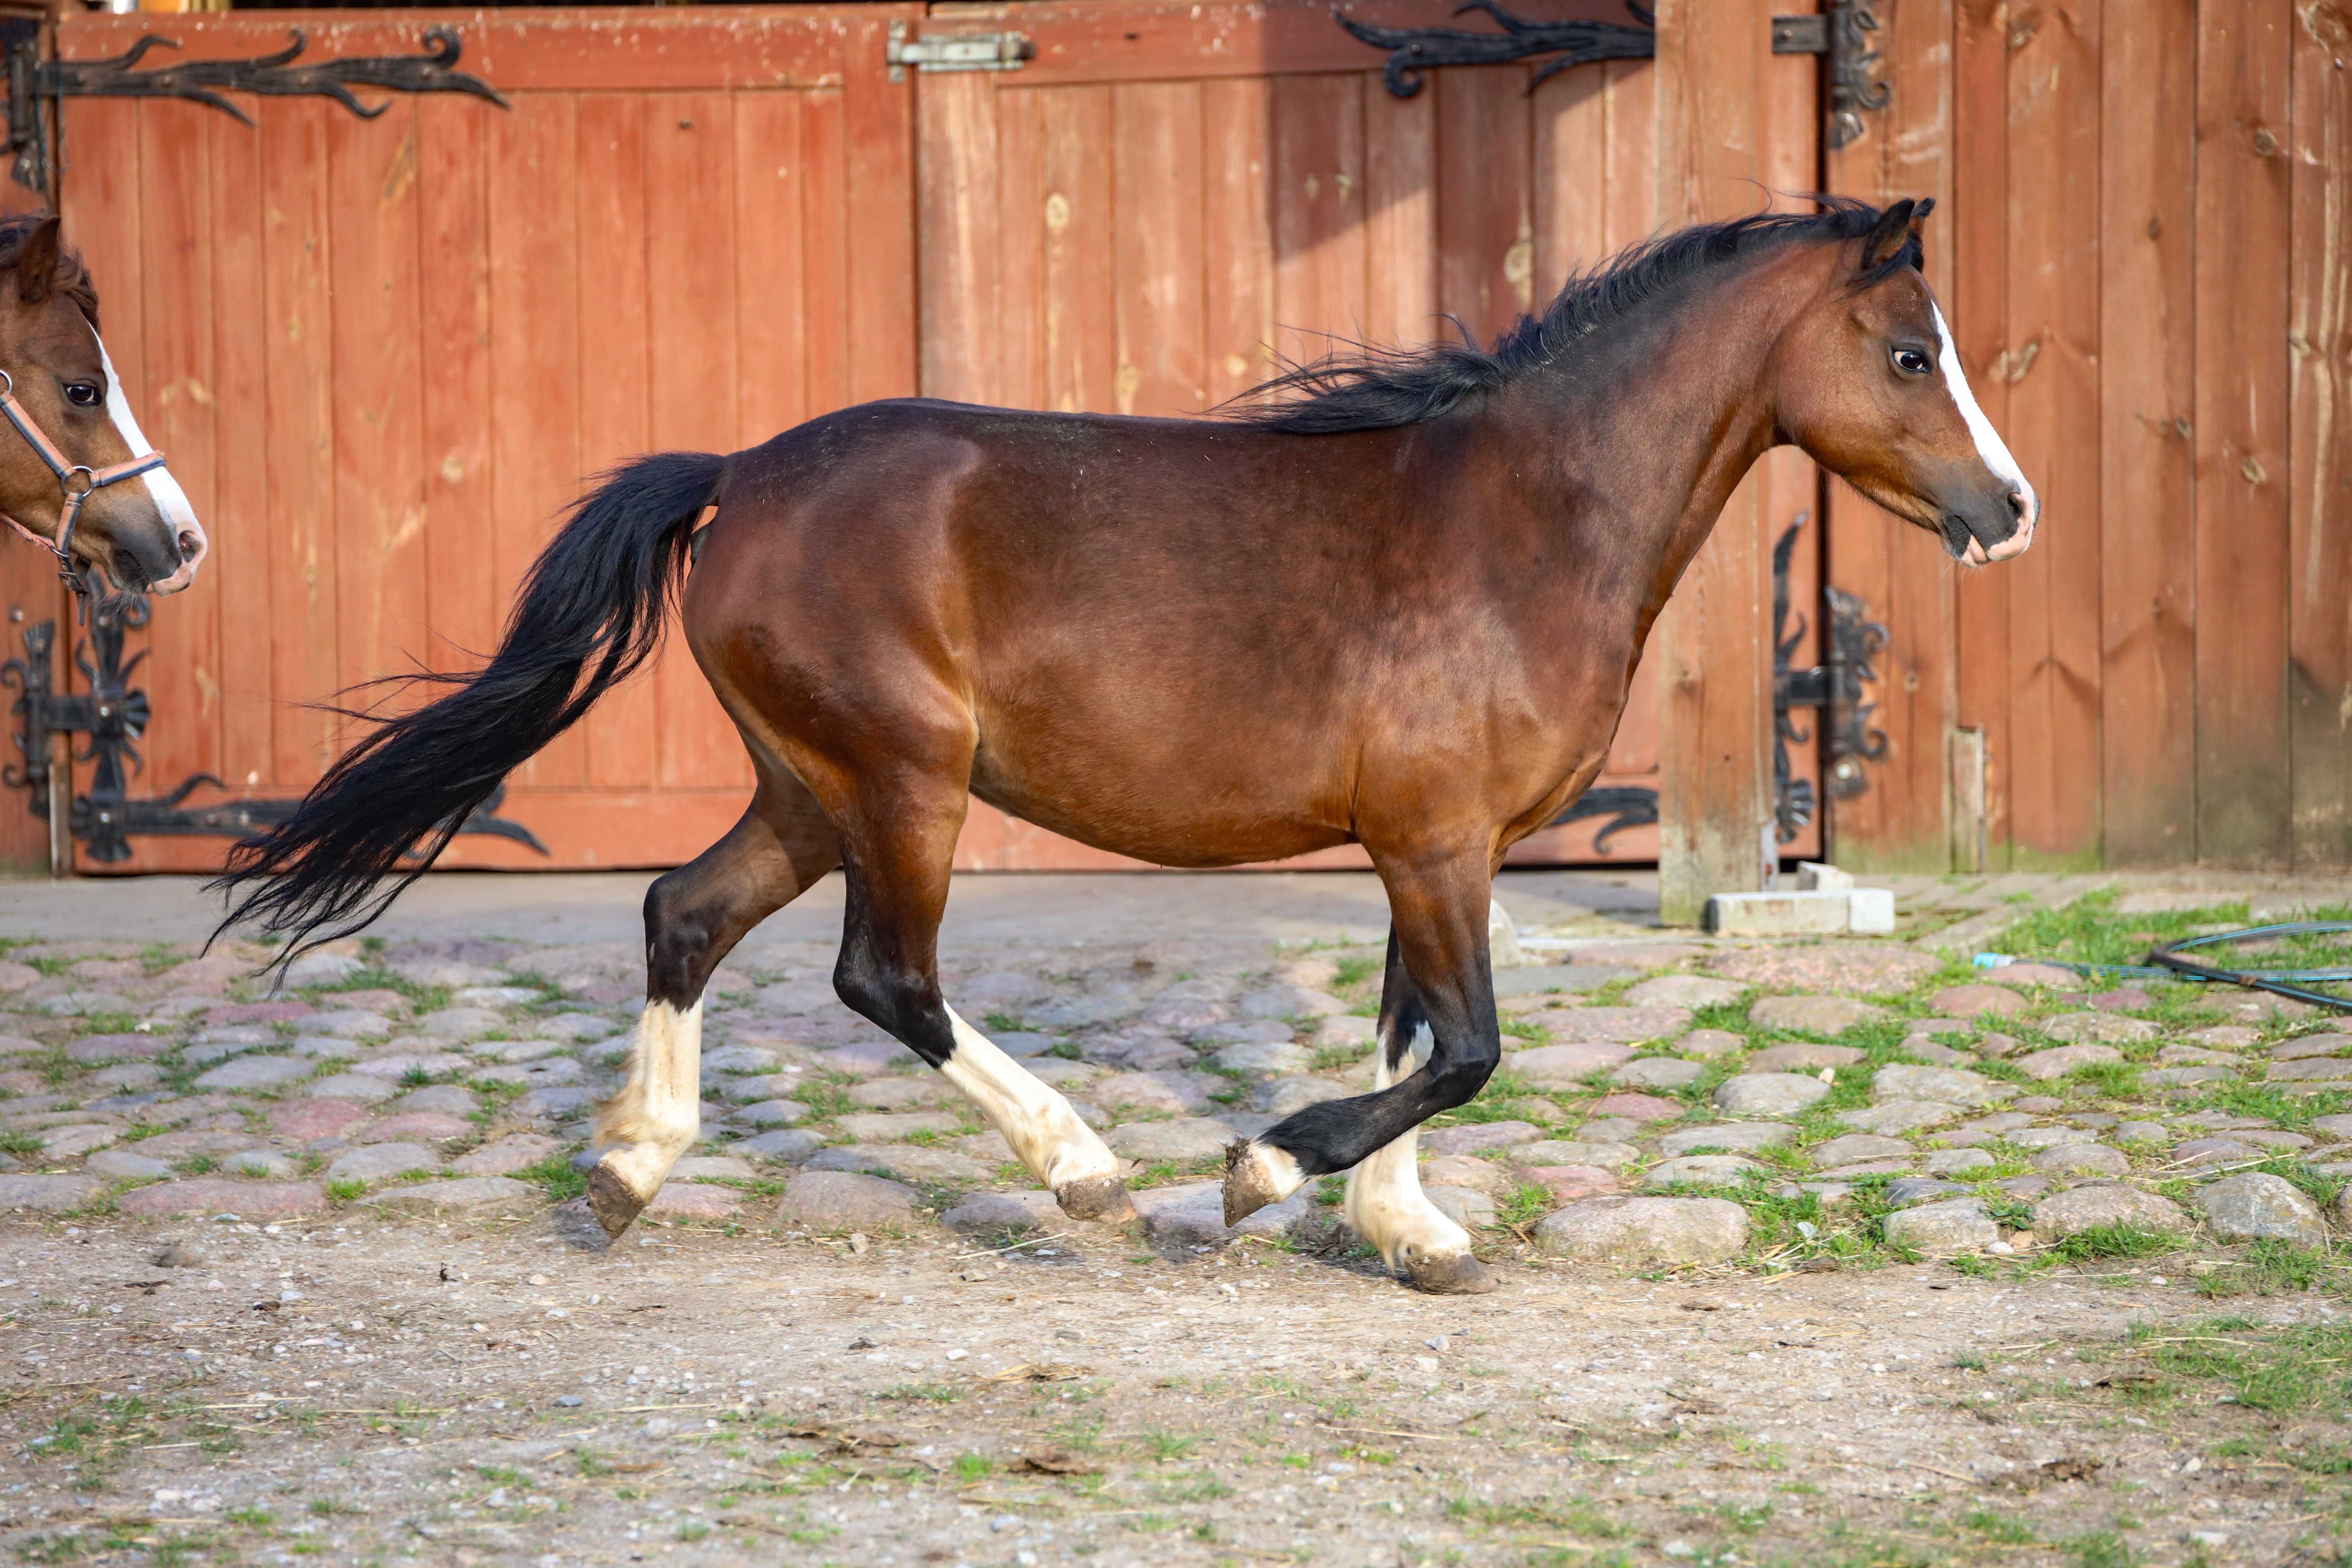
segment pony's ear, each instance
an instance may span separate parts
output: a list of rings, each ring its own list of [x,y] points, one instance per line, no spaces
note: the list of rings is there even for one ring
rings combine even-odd
[[[61,261],[60,219],[53,214],[38,224],[26,238],[18,251],[15,265],[18,296],[27,305],[43,303],[51,294]]]
[[[1886,207],[1863,246],[1860,271],[1864,275],[1873,274],[1896,260],[1909,247],[1916,231],[1916,219],[1923,219],[1932,202],[1923,203],[1906,198],[1895,202]]]

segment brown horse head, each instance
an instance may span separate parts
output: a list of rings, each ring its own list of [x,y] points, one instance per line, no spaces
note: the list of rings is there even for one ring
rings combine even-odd
[[[1934,204],[1929,200],[1895,202],[1864,237],[1847,244],[1827,289],[1784,333],[1773,358],[1780,434],[1885,509],[1941,537],[1952,557],[1974,564],[2009,559],[2030,548],[2038,513],[2036,494],[1972,395],[1948,329],[1921,271],[1920,227]]]
[[[207,548],[205,536],[182,488],[162,466],[105,483],[108,470],[151,453],[97,330],[97,296],[79,257],[62,247],[56,216],[0,221],[0,270],[14,273],[14,288],[0,288],[0,366],[31,434],[0,426],[0,510],[29,533],[56,542],[68,495],[99,479],[80,506],[66,548],[79,565],[100,567],[121,587],[155,594],[173,594],[189,585]],[[41,440],[69,471],[61,477],[42,452]]]

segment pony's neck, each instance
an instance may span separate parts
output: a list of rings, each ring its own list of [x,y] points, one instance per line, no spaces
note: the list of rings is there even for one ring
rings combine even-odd
[[[1570,526],[1589,532],[1582,552],[1647,585],[1638,628],[1643,637],[1706,539],[1742,477],[1779,438],[1769,372],[1782,332],[1816,293],[1837,247],[1800,243],[1727,264],[1695,279],[1677,296],[1593,332],[1572,361],[1528,383],[1528,410],[1546,426]]]

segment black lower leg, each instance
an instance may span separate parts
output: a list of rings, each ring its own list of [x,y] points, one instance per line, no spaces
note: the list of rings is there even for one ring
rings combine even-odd
[[[942,1068],[955,1050],[953,1029],[937,976],[935,949],[927,937],[907,933],[902,921],[888,919],[877,907],[869,882],[854,858],[845,868],[846,889],[844,940],[834,975],[836,993],[845,1004],[905,1044],[930,1067]],[[909,951],[919,942],[923,951]]]
[[[1500,1061],[1500,1037],[1485,936],[1486,879],[1464,875],[1433,886],[1403,883],[1391,887],[1396,919],[1383,992],[1381,1042],[1392,1073],[1410,1059],[1414,1034],[1425,1023],[1434,1037],[1428,1062],[1383,1090],[1307,1107],[1260,1135],[1259,1142],[1284,1150],[1308,1177],[1348,1169],[1433,1115],[1467,1102],[1482,1089]]]
[[[764,795],[727,836],[693,861],[654,880],[644,902],[648,998],[683,1011],[698,1002],[711,973],[746,934],[838,862],[829,832],[819,818],[813,831],[802,832],[797,818],[784,818],[785,832],[778,832],[774,812]]]

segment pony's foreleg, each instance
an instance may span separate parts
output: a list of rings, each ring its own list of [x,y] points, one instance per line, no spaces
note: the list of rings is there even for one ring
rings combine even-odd
[[[607,1234],[617,1237],[656,1195],[674,1163],[698,1136],[702,991],[712,971],[746,932],[839,863],[837,844],[827,824],[795,782],[774,789],[764,784],[751,810],[723,839],[691,863],[655,880],[646,896],[647,996],[622,1087],[597,1107],[594,1134],[600,1154],[589,1175],[588,1202]]]
[[[1074,1219],[1116,1221],[1133,1216],[1117,1158],[1058,1091],[1043,1083],[945,1005],[936,967],[936,933],[944,905],[954,842],[962,819],[964,794],[961,782],[934,797],[862,803],[844,830],[847,909],[835,989],[845,1004],[898,1038],[971,1100],[1026,1167]]]
[[[1488,899],[1484,867],[1465,862],[1431,868],[1383,865],[1394,919],[1382,1004],[1375,1089],[1369,1095],[1316,1104],[1229,1150],[1224,1206],[1229,1224],[1317,1175],[1353,1168],[1344,1211],[1350,1225],[1419,1288],[1445,1294],[1491,1290],[1495,1283],[1471,1253],[1469,1234],[1433,1205],[1420,1189],[1415,1162],[1418,1125],[1430,1116],[1473,1099],[1500,1059],[1500,1037],[1488,967],[1486,930]]]
[[[1368,1156],[1350,1173],[1341,1213],[1356,1234],[1377,1247],[1391,1268],[1401,1268],[1417,1284],[1432,1289],[1478,1288],[1463,1282],[1484,1273],[1472,1257],[1469,1233],[1429,1201],[1421,1187],[1417,1169],[1418,1123]],[[1430,1060],[1435,1040],[1416,989],[1399,959],[1397,940],[1391,934],[1378,1037],[1375,1093],[1404,1079]]]

